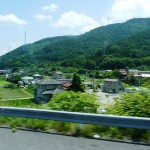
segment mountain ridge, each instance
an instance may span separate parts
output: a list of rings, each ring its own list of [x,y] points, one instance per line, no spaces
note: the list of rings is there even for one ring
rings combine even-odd
[[[98,51],[103,48],[116,43],[140,32],[144,32],[144,30],[146,30],[150,28],[150,18],[134,18],[122,23],[111,24],[106,26],[102,26],[94,29],[81,35],[75,36],[64,36],[50,37],[42,39],[31,44],[26,45],[26,49],[22,46],[0,57],[0,66],[1,68],[10,67],[15,67],[28,66],[39,63],[49,62],[61,62],[68,59],[73,58],[81,57],[82,56],[85,58],[95,54]]]

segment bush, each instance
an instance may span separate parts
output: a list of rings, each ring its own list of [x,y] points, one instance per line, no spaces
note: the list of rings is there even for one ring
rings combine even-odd
[[[69,111],[74,112],[78,112],[93,113],[97,113],[98,104],[97,106],[96,102],[96,98],[93,96],[89,94],[78,92],[72,92],[74,91],[66,92],[66,91],[58,95],[55,95],[48,104],[51,109],[58,110]]]

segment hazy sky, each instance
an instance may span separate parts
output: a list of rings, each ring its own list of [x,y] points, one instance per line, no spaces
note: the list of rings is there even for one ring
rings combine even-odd
[[[105,25],[109,23],[114,23],[123,22],[129,19],[134,18],[139,18],[150,17],[150,0],[1,0],[0,3],[0,55],[4,54],[13,49],[19,46],[24,44],[25,29],[27,33],[27,43],[31,43],[35,41],[39,40],[43,38],[56,36],[61,35],[79,35],[99,26]]]

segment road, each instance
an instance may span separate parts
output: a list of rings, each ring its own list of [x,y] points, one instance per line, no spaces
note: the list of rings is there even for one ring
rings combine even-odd
[[[83,138],[79,138],[67,136],[52,134],[48,133],[32,132],[28,131],[18,130],[16,132],[12,132],[10,129],[0,128],[0,150],[150,150],[150,146],[140,145],[127,143],[115,142],[101,140],[89,139]]]
[[[96,92],[94,92],[94,94],[92,89],[88,89],[90,90],[85,91],[90,94],[93,94],[98,97],[96,98],[98,99],[97,102],[100,103],[100,108],[99,106],[98,112],[101,113],[106,112],[108,105],[111,105],[115,103],[114,99],[120,99],[121,93],[107,93],[103,92],[100,90]]]

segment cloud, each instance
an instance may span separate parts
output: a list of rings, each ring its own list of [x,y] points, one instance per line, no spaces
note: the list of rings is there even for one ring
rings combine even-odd
[[[40,21],[51,20],[52,16],[50,15],[37,14],[34,16],[38,21]]]
[[[59,6],[55,4],[50,4],[52,5],[49,5],[42,7],[42,10],[45,11],[55,12],[59,7]]]
[[[67,12],[61,15],[59,19],[54,23],[51,25],[54,27],[61,27],[68,28],[68,30],[78,29],[82,32],[85,32],[90,30],[99,26],[99,25],[98,21],[97,21],[90,17],[85,15],[86,14],[81,13],[78,13],[73,11],[68,11],[70,12]]]
[[[137,18],[150,17],[150,0],[116,0],[114,3],[110,12],[111,20],[113,22],[118,22],[127,20],[133,18]]]
[[[0,15],[0,23],[8,23],[20,25],[25,25],[28,23],[24,20],[19,18],[13,14],[10,14],[6,15]]]

